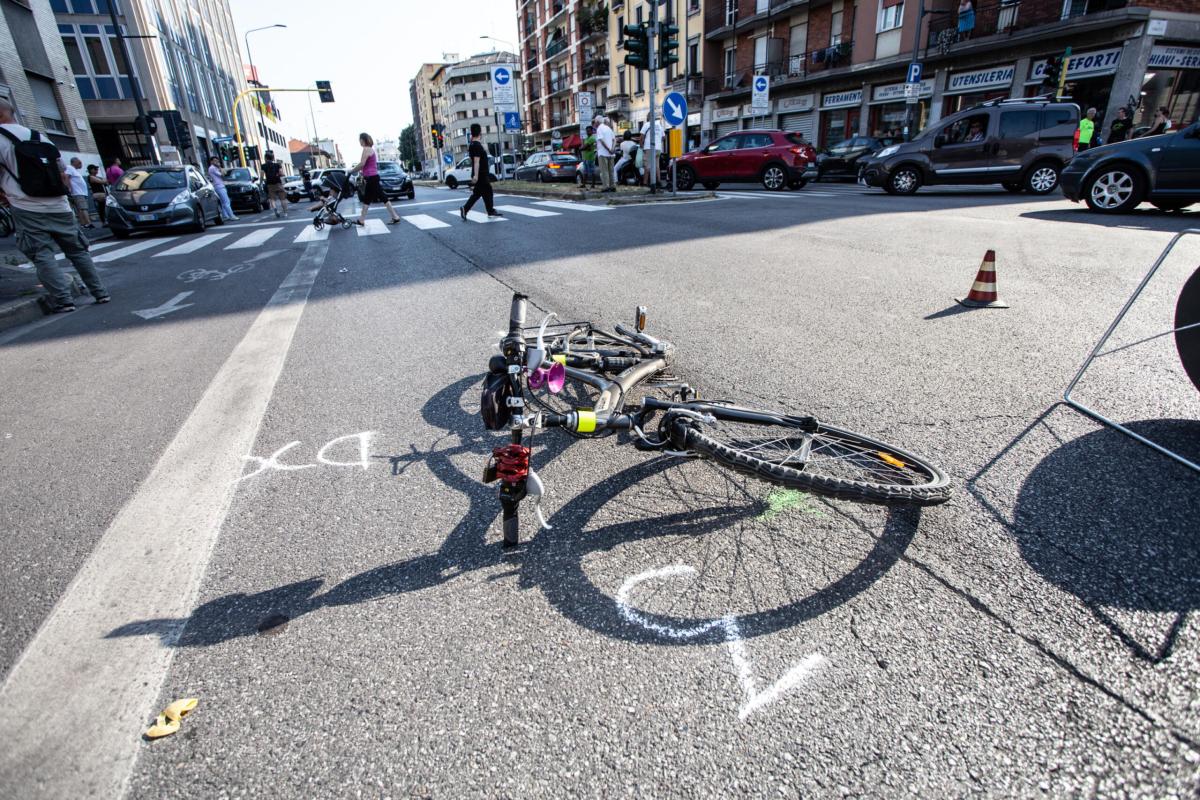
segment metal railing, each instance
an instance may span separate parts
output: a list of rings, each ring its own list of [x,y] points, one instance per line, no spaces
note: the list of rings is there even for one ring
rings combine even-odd
[[[1038,26],[1062,21],[1060,5],[1029,3],[1022,7],[1021,0],[1011,0],[994,4],[977,6],[972,17],[965,18],[956,12],[936,15],[931,19],[926,45],[945,54],[957,46],[970,40],[999,35],[1009,35],[1015,32]]]
[[[567,36],[564,35],[547,43],[545,50],[545,56],[547,60],[565,51],[569,45],[569,41]]]
[[[593,59],[584,63],[583,68],[583,78],[589,78],[602,77],[607,78],[609,73],[609,61],[606,57],[601,59]]]
[[[571,83],[567,75],[552,75],[548,83],[548,96],[571,89]]]
[[[853,42],[850,41],[767,62],[756,64],[752,70],[747,72],[738,72],[718,77],[704,79],[704,94],[734,91],[749,91],[753,74],[765,74],[777,79],[803,78],[811,74],[831,69],[849,66],[852,60]]]

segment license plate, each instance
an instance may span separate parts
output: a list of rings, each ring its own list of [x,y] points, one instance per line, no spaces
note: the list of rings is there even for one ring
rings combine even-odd
[[[147,222],[153,221],[157,218],[155,214],[137,214],[136,217],[137,221]]]

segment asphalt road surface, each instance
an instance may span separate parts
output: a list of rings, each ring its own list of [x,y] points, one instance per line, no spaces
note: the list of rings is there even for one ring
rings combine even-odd
[[[500,196],[503,222],[456,217],[463,193],[431,188],[398,205],[403,222],[315,234],[302,215],[249,217],[206,233],[105,243],[95,253],[115,300],[0,333],[0,461],[4,474],[0,563],[0,797],[672,797],[1195,797],[1200,790],[1200,629],[1191,613],[1200,603],[1200,476],[1058,402],[1068,381],[1159,251],[1200,213],[1100,218],[1064,201],[983,189],[933,189],[902,199],[848,184],[819,184],[780,194],[723,186],[716,200],[613,208]],[[548,486],[546,531],[526,512],[519,551],[502,552],[495,490],[479,482],[489,449],[505,437],[485,432],[477,416],[481,377],[504,327],[513,290],[530,295],[533,315],[629,324],[637,305],[650,307],[648,332],[676,343],[675,373],[711,397],[811,414],[930,456],[953,476],[953,501],[925,510],[883,508],[786,492],[700,462],[638,453],[622,438],[580,442],[550,431],[535,438],[534,465]],[[1200,397],[1181,371],[1169,331],[1177,290],[1198,262],[1200,242],[1186,239],[1117,333],[1114,348],[1081,383],[1080,396],[1195,458],[1200,448]],[[986,249],[994,249],[1003,311],[959,307]],[[200,699],[177,735],[149,743],[140,736],[164,705],[183,696]]]

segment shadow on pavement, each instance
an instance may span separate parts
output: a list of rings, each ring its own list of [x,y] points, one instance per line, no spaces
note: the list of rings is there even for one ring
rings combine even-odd
[[[1200,222],[1200,211],[1163,212],[1151,207],[1142,207],[1125,214],[1106,214],[1094,212],[1082,204],[1069,209],[1050,209],[1024,212],[1021,217],[1027,219],[1080,223],[1112,228],[1117,227],[1134,228],[1142,230],[1176,233],[1189,227],[1196,227]]]

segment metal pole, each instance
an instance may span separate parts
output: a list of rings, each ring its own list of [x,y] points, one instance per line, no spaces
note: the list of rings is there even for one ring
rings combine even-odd
[[[655,146],[657,139],[656,135],[655,112],[658,61],[657,42],[659,37],[658,24],[658,0],[652,0],[651,7],[647,57],[650,74],[649,87],[649,96],[648,133],[650,141],[648,170],[651,193],[656,193],[657,189],[658,169],[658,155]],[[645,149],[646,142],[642,142]]]
[[[496,127],[497,158],[499,166],[497,180],[504,180],[502,138],[501,128],[499,122],[499,116],[493,107],[493,116]]]
[[[918,63],[920,50],[923,22],[926,12],[923,0],[918,5],[918,15],[914,39],[913,51],[909,66],[909,74],[911,74],[914,65]],[[915,115],[919,107],[920,91],[918,87],[918,103],[907,104],[905,120],[904,139],[910,142],[913,128],[915,124]],[[908,77],[906,74],[906,82]]]
[[[137,131],[145,137],[145,145],[148,149],[151,162],[155,164],[160,163],[154,141],[149,129],[149,119],[146,115],[141,99],[141,92],[136,75],[136,71],[130,56],[122,30],[116,15],[116,4],[109,2],[109,12],[115,35],[122,54],[123,59],[129,71],[130,84],[138,117],[136,121]]]
[[[248,41],[248,34],[252,31],[247,31],[244,37],[247,50],[247,55],[251,68],[252,74],[258,87],[262,87],[262,83],[258,79]],[[266,126],[263,113],[261,100],[256,97],[256,103],[260,124],[260,145],[265,137]],[[260,159],[263,154],[260,153]]]

